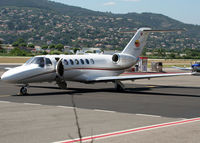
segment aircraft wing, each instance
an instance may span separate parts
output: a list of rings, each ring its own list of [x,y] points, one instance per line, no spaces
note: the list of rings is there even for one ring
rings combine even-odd
[[[115,76],[99,77],[92,80],[95,82],[99,82],[103,81],[101,82],[111,81],[120,80],[118,81],[127,80],[132,80],[143,79],[158,78],[163,77],[178,76],[189,75],[193,75],[193,73],[175,73],[171,74],[172,73],[168,74],[159,74],[143,75],[136,75],[120,76]]]
[[[8,70],[12,69],[13,68],[7,67],[3,69]]]

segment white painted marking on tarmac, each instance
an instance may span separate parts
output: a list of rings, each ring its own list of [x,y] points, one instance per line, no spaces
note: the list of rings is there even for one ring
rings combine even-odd
[[[56,107],[62,108],[73,109],[75,107],[65,106],[58,106]]]
[[[135,115],[142,116],[155,117],[162,117],[157,115],[144,114],[137,114]]]
[[[25,105],[32,105],[37,106],[41,106],[41,104],[29,103],[22,103]]]
[[[0,95],[0,97],[7,97],[11,95],[9,95]]]
[[[6,101],[0,101],[0,103],[10,103],[12,102]]]
[[[114,111],[104,110],[98,109],[94,109],[94,111],[102,112],[115,113],[117,112]]]

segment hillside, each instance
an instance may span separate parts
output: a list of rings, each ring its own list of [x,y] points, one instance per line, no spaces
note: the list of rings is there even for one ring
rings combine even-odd
[[[104,13],[98,12],[93,11],[78,7],[66,5],[60,3],[52,2],[54,1],[42,0],[1,0],[0,2],[0,6],[9,6],[24,7],[37,8],[42,9],[46,9],[56,11],[60,13],[61,14],[66,14],[70,16],[80,16],[97,15],[104,15]]]
[[[200,49],[200,26],[197,26],[183,23],[160,14],[147,13],[137,14],[139,13],[118,14],[106,13],[93,11],[77,7],[70,6],[45,0],[0,0],[0,38],[5,39],[4,43],[11,43],[20,37],[25,39],[29,42],[40,45],[54,43],[60,43],[71,46],[78,47],[99,47],[109,49],[122,49],[133,35],[129,34],[120,33],[120,31],[131,31],[141,27],[150,27],[153,29],[184,29],[188,31],[181,33],[151,34],[148,40],[149,41],[146,47],[150,49],[155,48],[163,47],[166,49],[182,49],[189,48]]]

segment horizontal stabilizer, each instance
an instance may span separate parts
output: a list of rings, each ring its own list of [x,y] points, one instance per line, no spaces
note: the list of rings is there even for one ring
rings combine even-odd
[[[142,31],[147,32],[154,32],[152,33],[157,32],[161,32],[159,33],[168,32],[183,32],[187,31],[183,29],[178,29],[164,30],[155,30],[147,29]],[[119,33],[134,33],[138,31],[136,31],[122,31]]]

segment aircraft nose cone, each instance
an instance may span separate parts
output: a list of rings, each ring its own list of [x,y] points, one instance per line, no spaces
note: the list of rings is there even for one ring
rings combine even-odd
[[[7,75],[6,74],[5,72],[1,77],[1,80],[4,81],[8,81],[9,79]]]
[[[14,74],[10,74],[12,73],[8,71],[6,72],[1,76],[1,80],[8,83],[12,83],[15,82]]]

